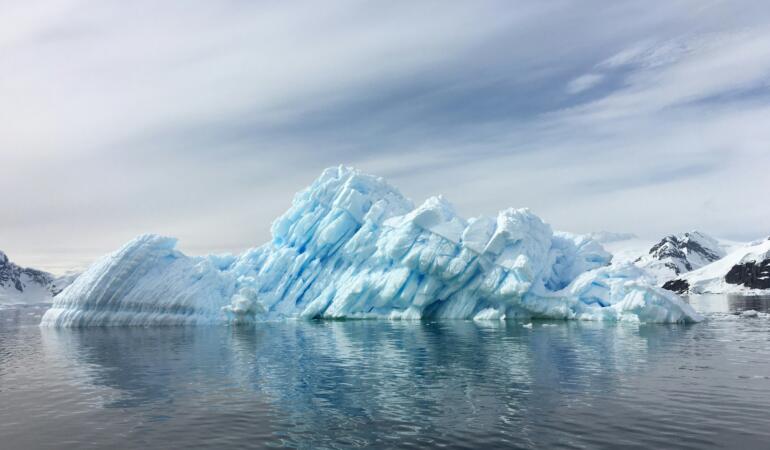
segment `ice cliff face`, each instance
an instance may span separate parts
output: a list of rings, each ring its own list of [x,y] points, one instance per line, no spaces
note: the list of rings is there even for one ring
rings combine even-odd
[[[57,294],[71,282],[71,278],[65,277],[57,278],[49,273],[34,269],[21,267],[10,261],[6,254],[0,250],[0,304],[39,303],[50,302],[53,296]]]
[[[640,270],[630,265],[608,268],[611,256],[594,240],[553,230],[527,209],[508,209],[493,217],[463,220],[443,197],[433,197],[416,207],[382,179],[342,167],[327,170],[309,187],[295,196],[292,207],[272,224],[273,241],[237,256],[188,257],[174,249],[175,240],[153,235],[140,236],[92,266],[58,297],[43,319],[43,325],[57,326],[244,323],[283,318],[497,319],[514,318],[536,318],[665,322],[693,322],[701,317],[676,295],[652,286]]]

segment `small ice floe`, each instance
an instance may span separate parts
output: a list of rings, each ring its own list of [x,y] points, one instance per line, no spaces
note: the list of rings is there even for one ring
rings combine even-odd
[[[758,313],[756,310],[750,309],[752,310],[747,310],[742,312],[741,315],[741,317],[746,318],[757,318],[759,314]]]
[[[524,324],[521,326],[528,329],[532,329],[533,328],[533,324],[530,322],[531,323]]]

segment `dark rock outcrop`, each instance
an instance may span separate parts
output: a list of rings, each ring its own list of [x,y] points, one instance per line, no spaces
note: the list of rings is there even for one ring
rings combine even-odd
[[[675,280],[670,280],[663,284],[661,288],[681,294],[687,293],[689,289],[689,284],[686,280],[678,279],[673,279]]]
[[[770,258],[762,261],[751,261],[734,265],[725,276],[725,281],[730,284],[736,284],[745,286],[752,289],[770,289]]]

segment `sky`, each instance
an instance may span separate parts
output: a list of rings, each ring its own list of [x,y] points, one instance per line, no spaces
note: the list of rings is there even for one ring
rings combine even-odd
[[[770,3],[738,0],[596,1],[326,1],[322,2],[224,1],[0,0],[0,247],[16,262],[58,272],[79,268],[144,232],[178,236],[181,250],[193,254],[241,250],[268,242],[271,222],[289,207],[293,194],[311,183],[326,167],[342,164],[385,177],[416,203],[441,193],[467,218],[511,207],[528,207],[557,229],[578,232],[609,230],[653,238],[695,229],[728,239],[752,240],[770,233]]]

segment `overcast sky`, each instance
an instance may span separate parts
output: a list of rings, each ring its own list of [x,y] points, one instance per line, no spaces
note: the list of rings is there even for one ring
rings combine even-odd
[[[770,234],[770,3],[759,1],[467,1],[325,1],[321,2],[0,0],[0,247],[15,261],[57,271],[84,264],[141,233],[154,232],[180,237],[180,247],[190,253],[239,250],[268,241],[270,223],[289,206],[293,193],[309,184],[325,167],[343,164],[384,176],[415,202],[443,193],[463,215],[494,214],[505,207],[529,207],[557,229],[580,232],[607,229],[653,237],[697,228],[722,238],[751,239]]]

